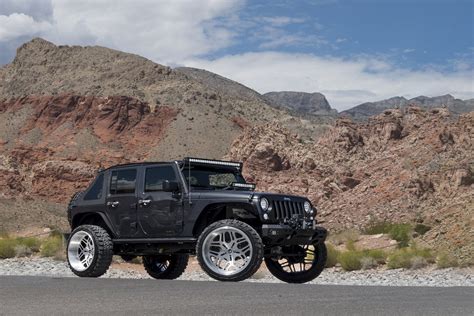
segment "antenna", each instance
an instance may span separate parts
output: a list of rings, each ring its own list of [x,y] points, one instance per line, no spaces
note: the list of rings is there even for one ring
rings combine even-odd
[[[192,204],[191,197],[191,163],[189,159],[187,159],[188,165],[188,188],[189,202],[190,206]]]

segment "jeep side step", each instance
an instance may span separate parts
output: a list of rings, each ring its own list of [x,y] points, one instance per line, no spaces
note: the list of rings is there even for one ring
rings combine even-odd
[[[184,237],[180,238],[136,238],[118,239],[114,239],[112,240],[114,244],[166,244],[173,243],[180,244],[191,243],[195,243],[197,242],[197,238],[191,237]]]

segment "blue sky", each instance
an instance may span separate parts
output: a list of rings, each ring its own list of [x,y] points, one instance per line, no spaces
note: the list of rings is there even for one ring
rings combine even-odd
[[[248,18],[257,17],[263,13],[267,16],[288,17],[294,20],[282,28],[289,34],[298,35],[309,39],[294,45],[281,45],[279,51],[313,53],[326,55],[347,57],[361,55],[378,55],[391,58],[396,62],[405,66],[419,69],[434,66],[449,69],[447,64],[463,59],[472,67],[474,43],[474,0],[373,0],[281,1],[277,0],[268,5],[272,1],[252,1],[250,5],[243,10]],[[256,50],[261,50],[258,42],[244,41],[245,45],[235,45],[228,52]],[[317,34],[319,40],[311,40],[311,36]]]
[[[154,61],[172,66],[190,66],[207,69],[240,82],[262,93],[270,91],[289,90],[324,93],[333,107],[342,110],[366,101],[374,101],[398,95],[409,98],[421,95],[435,96],[449,93],[461,99],[474,98],[474,0],[302,0],[298,1],[278,0],[268,1],[218,0],[0,0],[0,65],[12,61],[17,46],[33,37],[40,36],[57,44],[100,45],[142,55]]]

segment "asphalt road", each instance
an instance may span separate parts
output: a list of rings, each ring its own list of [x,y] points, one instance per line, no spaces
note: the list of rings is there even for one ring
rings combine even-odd
[[[260,283],[230,283],[195,281],[168,281],[121,279],[91,279],[3,276],[0,279],[0,315],[93,314],[103,315],[112,314],[117,315],[200,314],[319,315],[424,315],[472,315],[474,311],[474,288],[393,287],[300,285]]]

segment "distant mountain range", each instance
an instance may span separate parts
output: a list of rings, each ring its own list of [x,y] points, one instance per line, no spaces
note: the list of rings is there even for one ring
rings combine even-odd
[[[381,114],[385,109],[396,108],[401,108],[412,105],[427,109],[439,107],[447,107],[453,114],[459,114],[474,111],[474,99],[463,100],[455,98],[451,95],[447,94],[440,96],[432,97],[420,96],[410,99],[398,96],[383,100],[374,102],[366,102],[339,113],[340,116],[348,116],[356,120],[365,120],[371,116]],[[263,95],[263,97],[271,106],[287,110],[295,114],[306,115],[337,117],[338,113],[337,110],[333,109],[323,94],[319,93],[310,93],[290,91],[283,91],[279,92],[270,92]]]
[[[469,112],[474,110],[474,99],[464,100],[455,98],[450,94],[434,97],[419,96],[411,99],[407,99],[403,97],[395,97],[375,102],[367,102],[356,106],[348,110],[341,112],[340,115],[349,116],[357,120],[364,120],[371,116],[379,114],[385,110],[391,108],[402,108],[411,105],[413,105],[425,108],[447,107],[453,114],[459,114]]]

